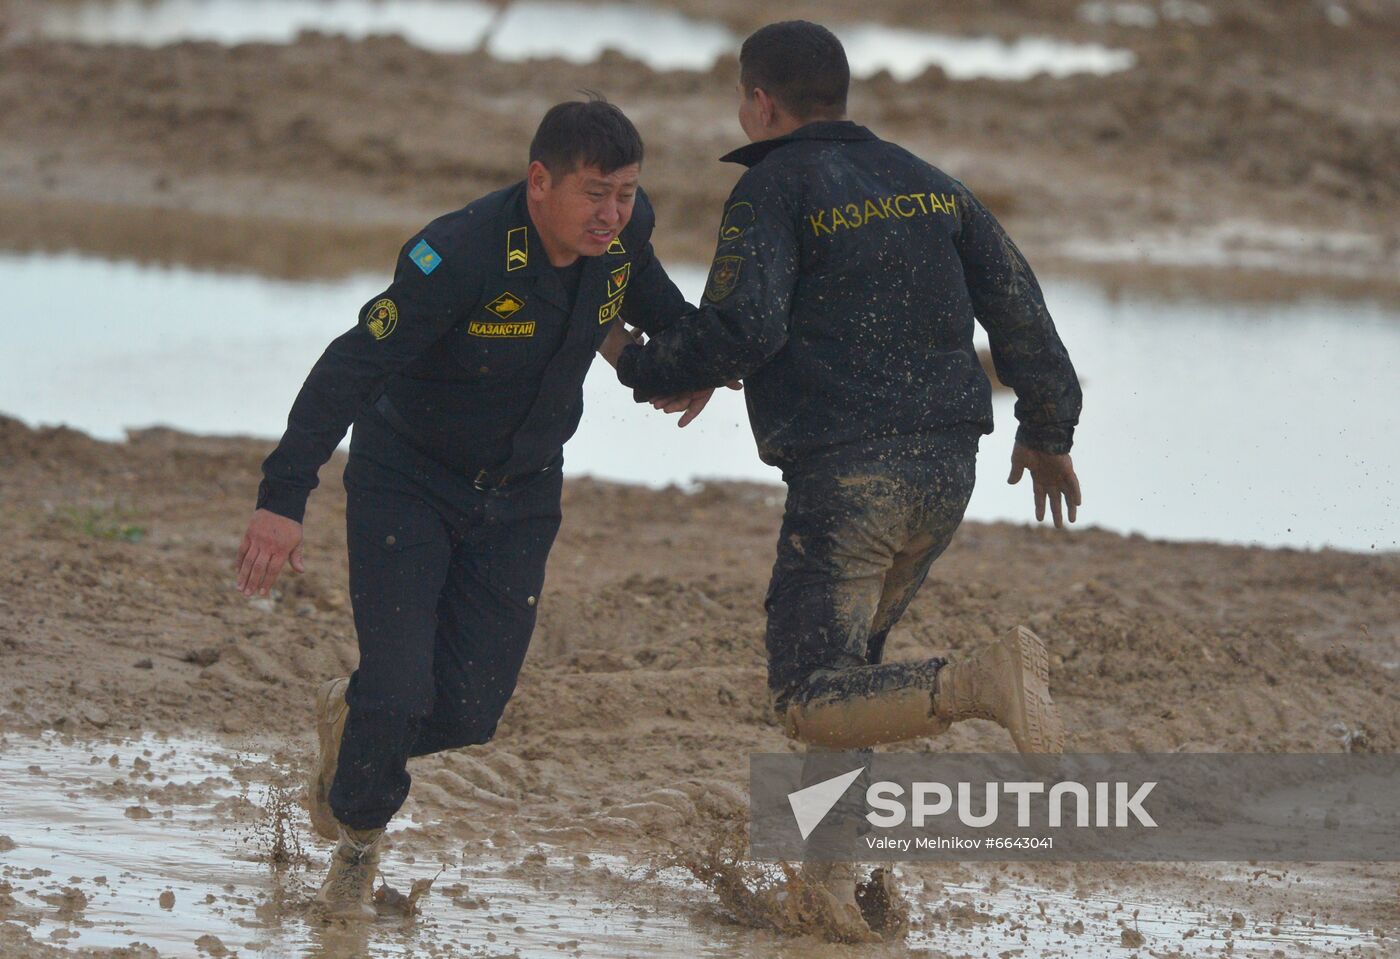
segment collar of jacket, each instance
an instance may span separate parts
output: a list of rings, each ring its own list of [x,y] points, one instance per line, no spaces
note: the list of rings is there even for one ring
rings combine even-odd
[[[528,212],[527,199],[527,184],[522,180],[514,186],[514,193],[503,221],[506,229],[499,241],[500,268],[507,276],[532,277],[541,275],[549,262],[539,235]],[[512,256],[513,251],[524,252],[524,261]],[[523,235],[524,243],[520,241]]]
[[[865,141],[879,139],[870,130],[849,120],[834,121],[817,121],[807,124],[781,137],[754,142],[730,152],[721,157],[721,162],[733,162],[749,167],[754,166],[771,152],[789,143],[808,140],[831,141]]]
[[[567,312],[570,305],[557,271],[551,263],[531,217],[525,195],[528,185],[523,180],[511,187],[515,194],[505,199],[505,214],[499,222],[505,230],[498,235],[500,275],[508,285],[514,281],[517,294],[538,293],[541,297]],[[574,309],[591,309],[588,304],[595,304],[596,297],[583,292],[606,274],[603,264],[609,260],[607,253],[601,256],[584,256],[584,273],[580,279],[580,291],[574,301]],[[513,255],[518,252],[525,252],[524,261]]]

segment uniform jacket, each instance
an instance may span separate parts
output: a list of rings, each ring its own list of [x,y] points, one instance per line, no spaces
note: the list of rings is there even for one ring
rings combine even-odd
[[[573,308],[529,218],[523,182],[484,197],[429,224],[402,247],[392,285],[361,308],[358,325],[332,342],[311,370],[291,410],[286,433],[264,464],[257,505],[299,521],[321,465],[329,458],[353,421],[362,416],[380,416],[411,445],[443,464],[489,482],[537,471],[556,462],[581,418],[583,381],[610,323],[619,318],[648,331],[690,309],[654,256],[650,240],[655,218],[645,194],[638,190],[631,220],[604,255],[586,259]]]
[[[619,378],[643,399],[744,379],[749,414],[760,455],[766,462],[785,467],[818,450],[890,435],[940,432],[963,423],[992,430],[991,387],[972,346],[974,317],[986,327],[998,376],[1017,393],[1018,441],[1044,452],[1068,452],[1082,402],[1077,378],[1025,259],[992,216],[958,180],[853,122],[813,122],[784,137],[750,144],[723,158],[749,167],[728,199],[701,307],[639,347],[627,347],[618,366]]]

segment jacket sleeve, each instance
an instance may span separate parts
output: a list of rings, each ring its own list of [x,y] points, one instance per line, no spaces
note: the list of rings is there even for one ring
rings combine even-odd
[[[975,315],[988,333],[994,367],[999,378],[1016,393],[1015,415],[1020,425],[1015,440],[1025,446],[1047,453],[1069,453],[1081,408],[1082,396],[1077,376],[1045,305],[1041,289],[1026,260],[990,212],[963,186],[957,183],[960,225],[957,245]]]
[[[287,428],[277,447],[265,460],[256,506],[301,522],[308,496],[318,483],[318,470],[330,457],[352,423],[378,395],[387,379],[415,359],[456,324],[462,309],[479,298],[479,289],[467,289],[469,279],[479,285],[479,278],[470,276],[461,254],[454,256],[445,241],[420,234],[402,248],[392,285],[361,308],[357,326],[333,340],[310,371],[290,411]]]
[[[624,322],[652,336],[672,325],[679,317],[694,310],[673,282],[656,256],[650,239],[654,223],[654,214],[644,193],[639,192],[638,207],[633,216],[633,223],[640,228],[636,230],[636,242],[641,244],[632,261],[632,273],[619,315]]]
[[[628,346],[619,358],[618,375],[623,384],[634,388],[638,401],[668,394],[715,387],[753,373],[783,348],[787,340],[789,311],[796,280],[799,255],[794,220],[777,190],[764,182],[756,168],[741,178],[727,204],[714,259],[700,306],[656,333],[644,347]]]

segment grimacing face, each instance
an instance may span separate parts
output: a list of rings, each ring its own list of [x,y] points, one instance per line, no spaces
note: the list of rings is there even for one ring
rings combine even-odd
[[[552,176],[544,165],[536,161],[530,164],[527,178],[532,217],[552,264],[560,267],[569,265],[580,256],[600,256],[626,226],[632,214],[640,173],[640,164],[632,164],[607,173],[595,166],[583,167],[559,177]]]

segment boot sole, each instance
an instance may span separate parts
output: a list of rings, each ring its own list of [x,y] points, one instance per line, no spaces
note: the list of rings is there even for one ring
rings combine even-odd
[[[1010,725],[1018,750],[1024,753],[1058,754],[1063,752],[1064,732],[1057,708],[1049,695],[1049,657],[1044,642],[1025,626],[1017,626],[1011,630],[1003,641],[1012,660],[1016,684],[1021,692],[1013,709],[1017,714]],[[1023,732],[1018,738],[1014,733],[1018,726]]]
[[[328,806],[328,795],[334,776],[338,759],[338,743],[335,734],[336,723],[330,717],[333,700],[338,698],[343,702],[343,685],[348,685],[348,681],[342,678],[325,682],[318,689],[316,699],[316,711],[318,746],[318,756],[308,783],[307,807],[313,829],[317,835],[329,841],[335,841],[339,839],[338,824]],[[324,759],[328,754],[335,757],[328,766]],[[341,686],[340,697],[336,696],[337,686]]]

